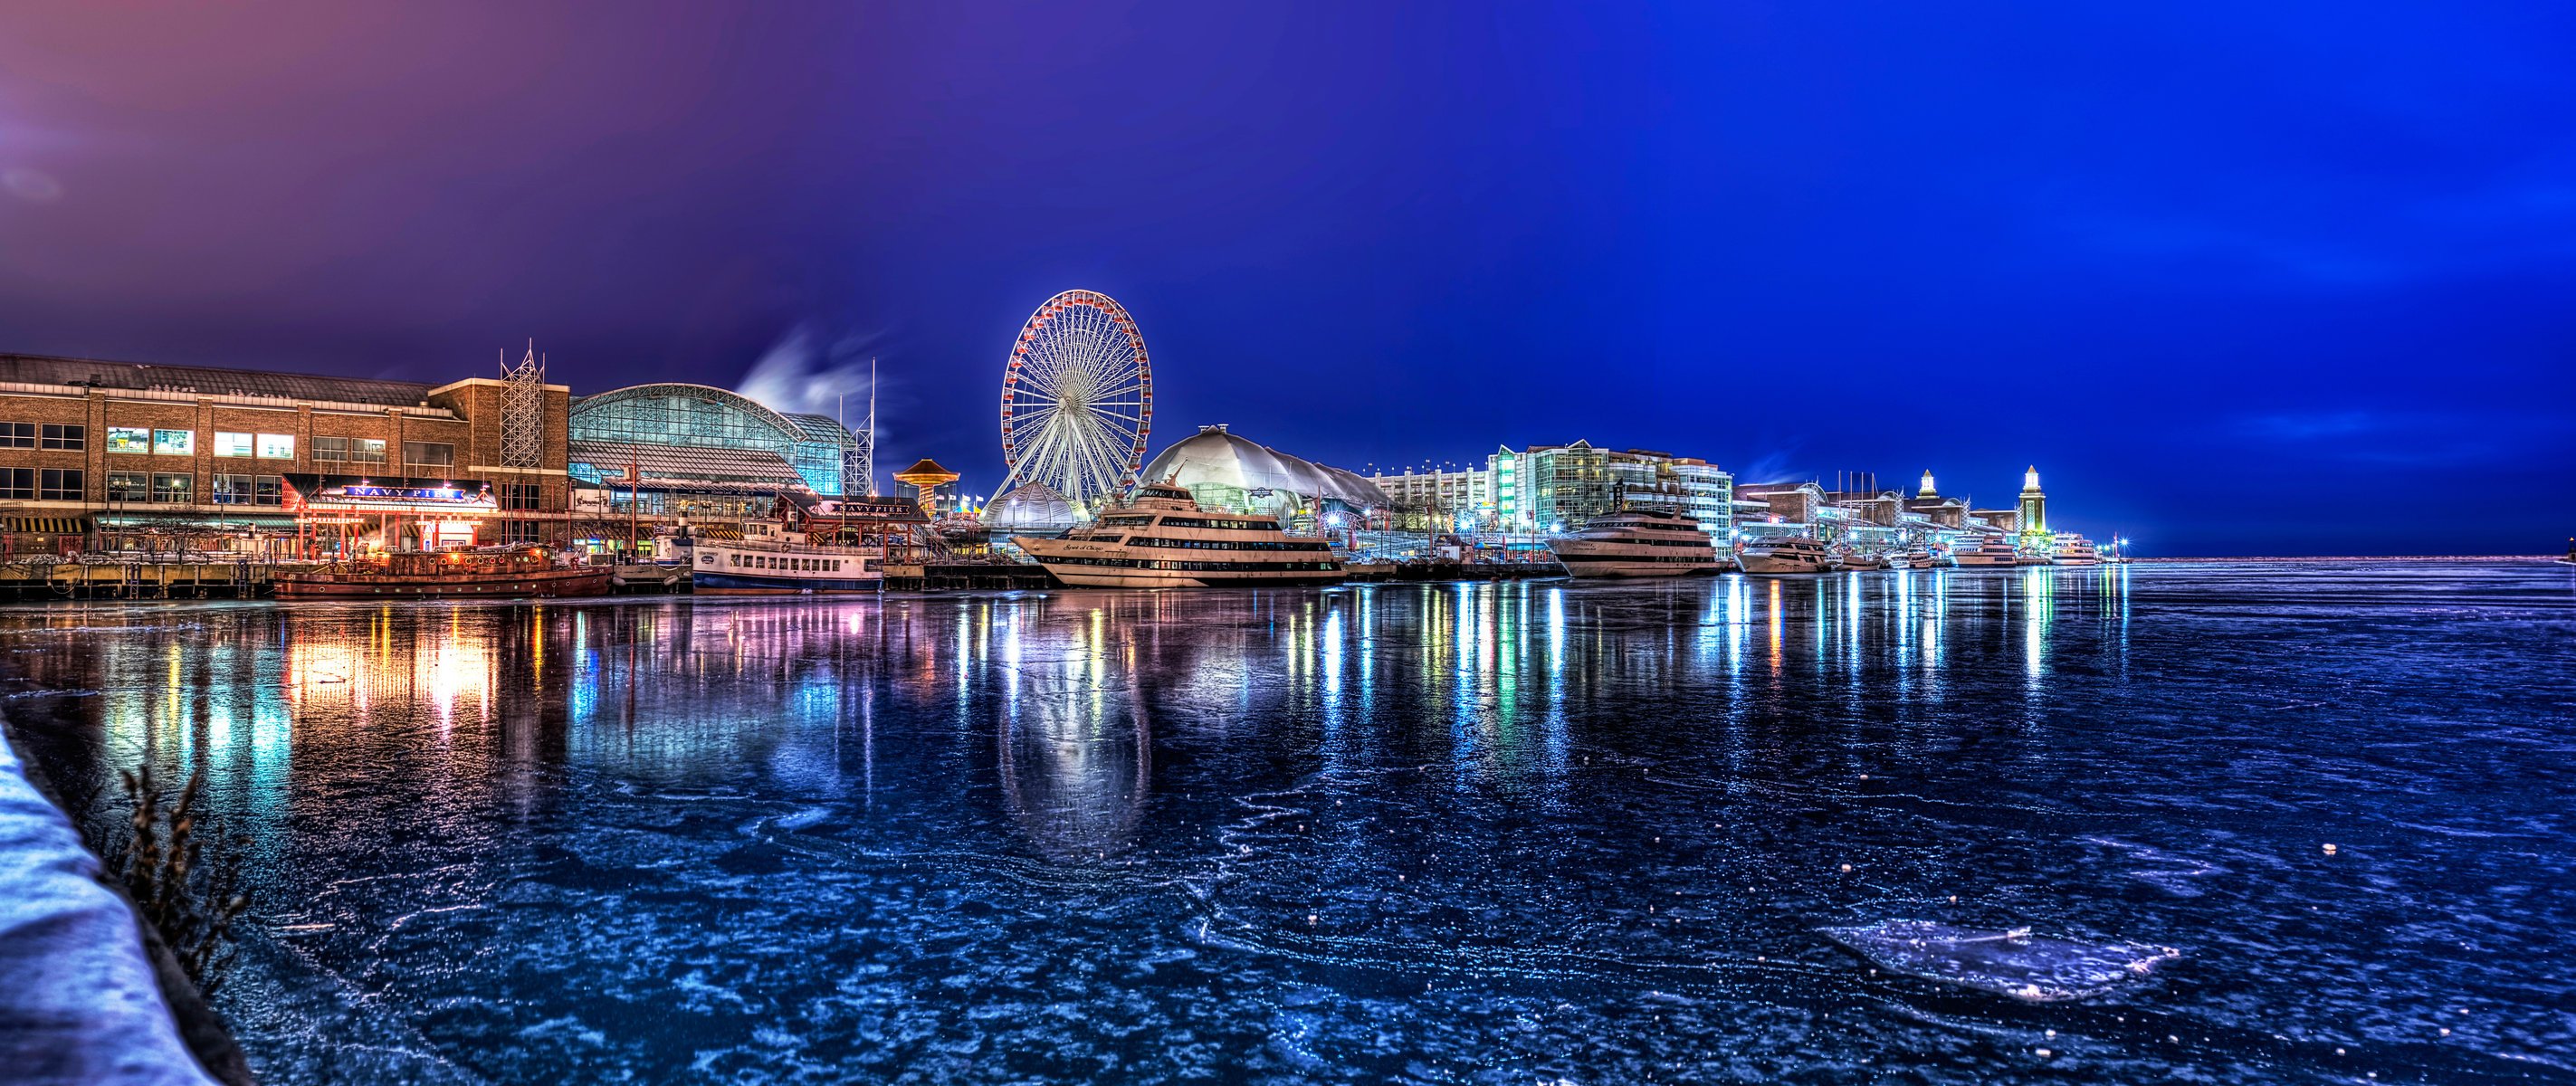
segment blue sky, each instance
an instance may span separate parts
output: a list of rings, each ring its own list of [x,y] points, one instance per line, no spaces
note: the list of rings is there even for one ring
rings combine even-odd
[[[1038,301],[1075,285],[1108,292],[1135,313],[1156,359],[1158,446],[1208,422],[1345,467],[1479,458],[1497,445],[1586,440],[1699,455],[1763,479],[1862,469],[2001,502],[2038,463],[2061,524],[2180,554],[2544,552],[2576,531],[2568,474],[2576,462],[2576,70],[2562,62],[2576,17],[2562,6],[1566,5],[1390,5],[428,6],[407,10],[66,7],[0,18],[0,349],[447,380],[534,336],[577,391],[657,378],[736,386],[763,360],[818,396],[857,386],[833,368],[879,358],[886,461],[929,455],[988,483],[1001,472],[993,409],[1008,342]]]

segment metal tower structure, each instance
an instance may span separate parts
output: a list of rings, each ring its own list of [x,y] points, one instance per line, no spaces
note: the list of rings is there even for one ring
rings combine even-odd
[[[509,365],[504,352],[501,365],[503,386],[500,425],[500,466],[532,469],[542,467],[544,443],[544,365],[531,340],[526,354],[516,368]]]
[[[876,423],[876,360],[872,358],[870,364],[870,378],[866,416],[861,426],[851,430],[855,442],[844,454],[843,471],[843,488],[845,496],[876,496],[873,472],[873,459]],[[846,395],[842,403],[842,422],[845,429],[849,429],[846,417]]]

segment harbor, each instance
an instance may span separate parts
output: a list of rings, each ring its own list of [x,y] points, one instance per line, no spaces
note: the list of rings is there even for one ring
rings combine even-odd
[[[0,449],[0,599],[320,599],[702,593],[812,596],[854,592],[1716,575],[1792,575],[1989,565],[2086,565],[2127,560],[2125,540],[2099,544],[2053,525],[2035,464],[2010,507],[1985,508],[1939,491],[1929,470],[1910,493],[1854,471],[1823,480],[1747,483],[1708,460],[1587,443],[1502,449],[1477,470],[1361,474],[1307,460],[1213,424],[1165,445],[1150,461],[1152,384],[1141,326],[1106,294],[1070,290],[1044,302],[1022,330],[1002,371],[1004,471],[987,499],[934,458],[880,473],[872,399],[858,420],[781,410],[712,386],[664,383],[579,394],[549,380],[546,357],[532,344],[490,372],[440,385],[25,355],[0,355],[0,415],[53,421],[13,424]],[[1121,529],[1154,523],[1240,526],[1151,536]],[[1029,351],[1054,359],[1074,337],[1092,354],[1031,369]]]

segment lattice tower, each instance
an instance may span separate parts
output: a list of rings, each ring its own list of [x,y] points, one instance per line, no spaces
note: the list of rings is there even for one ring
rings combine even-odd
[[[532,343],[518,366],[509,366],[504,355],[500,438],[502,467],[542,468],[544,441],[544,366]]]

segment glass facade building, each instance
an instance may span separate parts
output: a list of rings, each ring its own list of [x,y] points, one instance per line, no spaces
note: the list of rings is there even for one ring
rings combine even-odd
[[[778,412],[734,392],[696,384],[666,383],[635,386],[580,398],[570,407],[569,437],[577,453],[567,470],[576,481],[596,486],[624,483],[630,466],[643,475],[647,488],[658,482],[761,486],[801,485],[819,495],[837,497],[844,493],[844,465],[857,441],[845,427],[826,416]],[[780,478],[776,467],[781,461],[793,472],[794,482]],[[703,452],[685,459],[669,455],[674,448]]]

